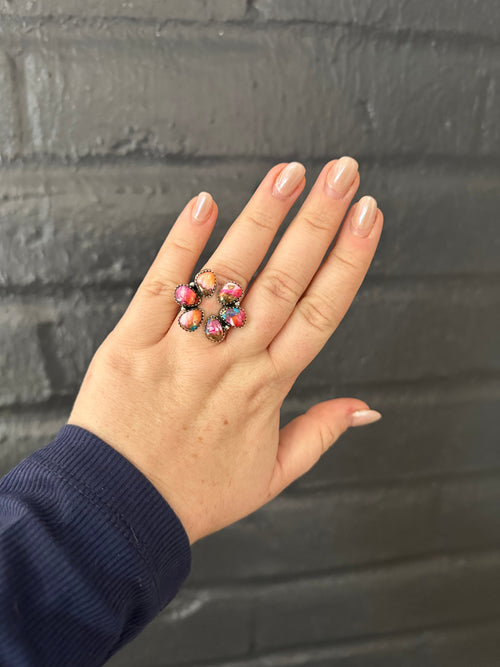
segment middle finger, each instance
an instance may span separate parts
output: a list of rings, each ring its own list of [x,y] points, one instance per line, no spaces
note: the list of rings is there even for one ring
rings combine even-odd
[[[308,286],[341,224],[350,203],[359,186],[358,163],[352,158],[346,156],[336,160],[331,161],[325,165],[296,216],[286,230],[268,262],[254,282],[245,298],[245,305],[247,312],[252,314],[252,318],[243,334],[261,346],[267,346],[273,339],[292,313],[297,302]]]

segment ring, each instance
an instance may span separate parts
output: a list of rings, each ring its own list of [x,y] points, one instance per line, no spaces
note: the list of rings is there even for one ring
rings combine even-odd
[[[197,273],[192,281],[187,284],[180,284],[176,286],[174,293],[174,300],[182,307],[178,319],[179,326],[185,331],[192,332],[198,329],[204,318],[204,311],[199,306],[203,297],[210,297],[215,293],[217,286],[216,275],[212,270],[205,268]],[[246,322],[246,314],[239,301],[243,298],[244,291],[240,285],[234,281],[227,281],[218,292],[217,299],[222,306],[216,315],[211,315],[207,318],[204,331],[208,340],[218,343],[222,342],[225,338],[227,331],[232,328],[242,328]]]

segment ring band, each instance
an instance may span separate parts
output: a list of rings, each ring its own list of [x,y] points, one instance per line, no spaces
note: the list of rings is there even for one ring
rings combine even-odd
[[[204,316],[204,311],[199,306],[203,297],[210,297],[216,292],[217,284],[215,272],[206,268],[197,273],[190,283],[177,285],[174,291],[174,300],[182,307],[178,319],[179,326],[184,330],[190,332],[196,331],[202,323]],[[228,281],[222,286],[217,295],[217,300],[222,305],[217,315],[211,315],[207,318],[204,331],[207,339],[213,342],[219,343],[223,341],[228,330],[232,328],[242,328],[246,322],[246,313],[239,303],[244,295],[244,291],[240,285],[234,281]]]

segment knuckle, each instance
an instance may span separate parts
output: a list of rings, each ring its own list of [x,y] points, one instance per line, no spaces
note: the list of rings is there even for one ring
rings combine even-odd
[[[338,435],[331,426],[325,423],[320,423],[318,427],[318,431],[321,451],[321,455],[325,454],[331,447],[337,439]]]
[[[145,278],[141,287],[144,292],[152,296],[162,296],[160,297],[168,296],[173,299],[173,296],[175,289],[179,283],[177,283],[168,278],[162,276],[161,272],[156,272],[151,276]]]
[[[267,231],[274,231],[276,225],[274,220],[272,216],[262,210],[258,209],[254,209],[245,214],[245,223],[250,223],[250,225]]]
[[[307,324],[317,330],[322,334],[332,332],[337,314],[335,307],[328,301],[317,295],[311,295],[306,298],[302,299],[299,305],[298,310],[301,315],[305,320]]]
[[[235,260],[233,256],[230,262],[224,261],[220,269],[219,269],[218,265],[213,267],[217,275],[218,273],[218,282],[221,275],[224,283],[226,279],[238,283],[245,291],[248,280],[245,274],[246,268],[240,260]],[[213,262],[209,262],[209,266],[213,266]]]
[[[322,233],[327,232],[331,232],[332,228],[331,221],[326,213],[318,209],[316,210],[308,210],[303,213],[302,216],[303,221],[305,222],[307,226],[316,231],[320,231]]]
[[[112,373],[112,376],[116,375],[133,377],[137,373],[139,354],[138,350],[124,344],[118,338],[112,331],[97,349],[92,362],[105,366],[108,371]]]
[[[188,241],[180,238],[173,238],[168,242],[169,250],[179,254],[187,255],[191,258],[195,253],[193,247]]]
[[[262,286],[265,292],[267,292],[271,299],[275,301],[280,301],[288,306],[296,303],[302,294],[302,287],[297,279],[289,273],[281,269],[272,269],[263,275],[263,281]]]
[[[334,247],[331,252],[336,261],[338,261],[349,273],[358,272],[360,268],[355,255],[347,252],[344,250],[339,252],[339,249]]]
[[[294,373],[288,357],[276,357],[270,348],[266,348],[266,352],[268,365],[268,369],[265,375],[267,384],[272,387],[273,391],[278,387],[283,390],[287,387],[286,395],[296,379],[296,373]]]

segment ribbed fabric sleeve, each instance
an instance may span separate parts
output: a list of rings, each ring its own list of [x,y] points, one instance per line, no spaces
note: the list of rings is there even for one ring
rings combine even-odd
[[[0,480],[0,665],[7,667],[84,667],[101,665],[122,646],[136,636],[175,596],[191,569],[191,551],[188,537],[180,520],[151,482],[124,456],[90,431],[74,425],[65,424],[52,442],[23,460]],[[168,635],[165,640],[168,651]]]

